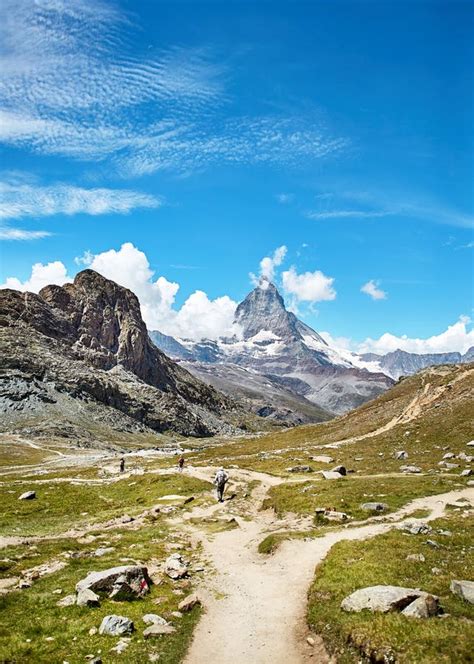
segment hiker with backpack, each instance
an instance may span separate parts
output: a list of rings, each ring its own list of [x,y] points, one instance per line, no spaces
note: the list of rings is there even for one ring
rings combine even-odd
[[[218,502],[224,502],[223,497],[224,492],[226,484],[230,478],[223,468],[220,468],[217,472],[214,481],[215,486],[216,484],[217,492],[217,496]]]

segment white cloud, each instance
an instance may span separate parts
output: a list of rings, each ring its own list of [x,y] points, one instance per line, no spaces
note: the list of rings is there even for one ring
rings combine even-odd
[[[2,225],[0,228],[0,240],[19,241],[24,241],[40,239],[51,235],[51,233],[44,231],[34,231],[28,230]]]
[[[75,259],[76,264],[90,268],[134,292],[140,301],[142,315],[149,329],[157,329],[169,335],[197,340],[204,338],[216,339],[221,336],[231,336],[240,332],[233,322],[237,303],[226,295],[212,300],[203,291],[197,290],[187,298],[181,308],[175,308],[175,298],[179,289],[179,284],[168,280],[163,276],[156,278],[146,255],[131,243],[124,243],[119,250],[112,249],[95,255],[88,251],[82,256]],[[51,284],[61,285],[72,281],[64,264],[59,261],[46,264],[37,263],[33,266],[30,278],[23,282],[15,277],[9,277],[0,287],[26,291],[37,292],[44,286]]]
[[[387,293],[378,287],[379,284],[380,283],[374,280],[370,280],[360,288],[360,291],[370,296],[372,299],[376,300],[387,299]]]
[[[91,215],[112,214],[125,214],[138,207],[154,208],[162,204],[159,198],[131,190],[121,190],[102,188],[87,189],[63,184],[57,184],[50,186],[41,186],[17,182],[2,181],[0,185],[0,197],[2,201],[0,212],[0,219],[11,219],[15,218],[48,216],[58,214],[73,215],[82,213]]]
[[[275,249],[272,256],[265,256],[260,262],[260,270],[258,276],[253,273],[249,274],[252,284],[256,286],[260,285],[261,286],[266,287],[265,285],[274,280],[275,274],[275,269],[281,265],[285,258],[287,253],[287,247],[283,245]]]
[[[388,333],[386,333],[377,339],[367,338],[361,343],[357,345],[358,352],[363,353],[371,352],[379,354],[383,354],[400,349],[408,352],[421,354],[426,353],[440,353],[457,351],[464,354],[470,347],[474,346],[474,329],[467,329],[472,327],[470,319],[465,316],[461,316],[458,321],[439,334],[425,339],[417,338],[410,338],[406,335],[398,336]]]
[[[388,216],[395,213],[387,211],[372,211],[352,210],[346,209],[348,210],[334,210],[317,212],[319,211],[307,211],[306,216],[310,219],[314,220],[327,219],[350,218],[375,218]]]
[[[333,287],[334,279],[325,275],[320,271],[306,272],[299,275],[293,266],[288,270],[282,273],[282,278],[283,286],[286,292],[292,296],[298,302],[308,302],[315,303],[319,301],[332,300],[336,299],[336,292]]]
[[[72,278],[67,274],[67,270],[64,264],[58,260],[47,264],[37,263],[33,265],[30,277],[24,282],[15,277],[10,277],[2,284],[0,284],[0,288],[9,288],[23,292],[26,291],[37,293],[45,286],[52,284],[61,285],[72,281]]]
[[[122,175],[141,175],[165,169],[187,172],[200,169],[212,163],[249,163],[298,164],[303,159],[319,159],[343,149],[349,142],[344,139],[331,137],[316,117],[252,117],[232,116],[228,106],[231,101],[224,88],[227,72],[207,48],[183,48],[153,49],[140,54],[130,48],[134,35],[140,28],[111,4],[97,0],[61,0],[34,2],[27,0],[3,0],[3,20],[0,30],[3,48],[0,58],[0,136],[5,143],[45,154],[60,155],[82,160],[106,160]],[[224,101],[227,106],[224,114],[221,109]]]

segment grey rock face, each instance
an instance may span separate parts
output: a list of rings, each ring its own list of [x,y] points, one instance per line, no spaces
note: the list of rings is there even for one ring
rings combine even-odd
[[[99,629],[99,635],[121,636],[127,634],[131,634],[134,630],[134,624],[129,618],[113,614],[104,617]]]
[[[427,367],[448,364],[454,364],[472,362],[474,349],[472,347],[463,355],[457,352],[428,354],[418,354],[406,352],[399,349],[384,355],[379,355],[371,353],[360,355],[361,359],[368,361],[377,361],[382,371],[397,380],[402,376],[411,375]]]
[[[36,492],[34,491],[27,491],[19,496],[19,500],[32,500],[36,498]]]
[[[450,585],[450,589],[452,593],[471,604],[474,604],[474,582],[465,580],[453,580]]]
[[[359,612],[365,609],[375,612],[379,612],[386,613],[392,611],[401,611],[415,600],[426,594],[419,590],[395,586],[386,586],[381,585],[359,589],[344,599],[341,604],[341,608],[346,611],[350,611]]]

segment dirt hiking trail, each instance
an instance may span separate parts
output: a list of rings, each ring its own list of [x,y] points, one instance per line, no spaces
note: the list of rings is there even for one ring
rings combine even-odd
[[[431,510],[424,522],[441,517],[447,503],[464,498],[474,503],[474,489],[466,489],[414,500],[383,522],[375,520],[368,524],[342,529],[314,539],[296,539],[284,541],[274,555],[262,555],[257,552],[258,543],[270,532],[281,530],[304,530],[309,525],[291,517],[279,521],[272,511],[260,511],[261,502],[269,487],[285,480],[248,471],[232,471],[235,479],[258,479],[260,483],[252,492],[248,512],[242,517],[237,516],[230,501],[200,511],[200,516],[235,516],[239,527],[209,536],[190,524],[186,526],[186,521],[197,516],[194,511],[182,518],[183,523],[202,544],[204,553],[217,572],[200,589],[205,611],[196,631],[184,664],[200,664],[230,660],[235,664],[303,664],[307,662],[327,663],[332,662],[320,638],[314,634],[315,646],[309,645],[306,640],[309,635],[306,619],[307,593],[314,576],[315,568],[325,557],[335,543],[344,540],[360,540],[384,533],[398,524],[410,513],[418,509]],[[196,469],[196,475],[209,478],[209,469]]]

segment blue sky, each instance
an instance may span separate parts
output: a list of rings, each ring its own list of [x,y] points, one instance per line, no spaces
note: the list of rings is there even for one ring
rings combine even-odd
[[[413,350],[463,350],[474,342],[468,317],[472,316],[473,180],[473,4],[469,2],[100,2],[96,0],[6,0],[2,3],[0,80],[1,204],[0,283],[37,290],[46,279],[62,283],[87,264],[137,290],[149,326],[197,336],[227,329],[233,306],[251,289],[249,273],[269,269],[291,306],[312,326],[353,347],[388,333],[396,337],[364,345],[380,351],[399,344]],[[275,263],[270,262],[277,247],[287,247]]]

